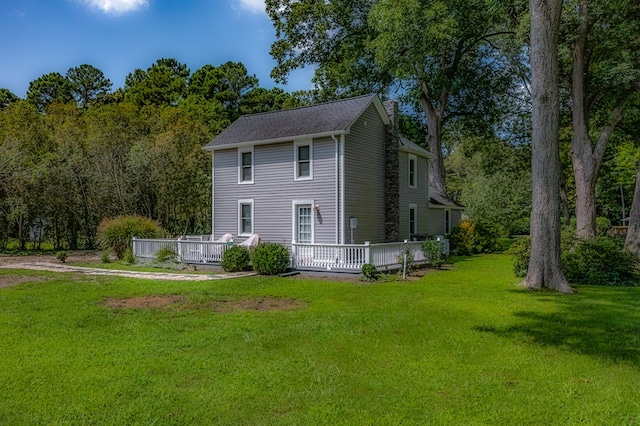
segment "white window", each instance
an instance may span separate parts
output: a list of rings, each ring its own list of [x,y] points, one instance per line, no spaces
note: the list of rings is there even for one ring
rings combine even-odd
[[[408,154],[408,186],[411,188],[417,188],[417,156],[413,154]]]
[[[248,236],[254,233],[254,199],[245,199],[243,200],[238,200],[238,235]]]
[[[238,149],[238,183],[243,184],[252,184],[254,180],[254,156],[253,147]]]
[[[314,213],[313,208],[314,204],[313,200],[295,200],[292,202],[293,210],[293,232],[292,239],[298,243],[314,243]]]
[[[451,210],[445,208],[444,213],[444,226],[445,234],[448,235],[451,233]]]
[[[303,141],[294,142],[294,180],[309,180],[313,179],[313,145],[312,140],[307,140]]]
[[[417,211],[417,205],[415,204],[409,204],[409,231],[410,237],[415,234],[417,234],[417,218],[418,220]]]

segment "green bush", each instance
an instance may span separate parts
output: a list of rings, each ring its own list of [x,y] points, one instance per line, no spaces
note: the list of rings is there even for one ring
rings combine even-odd
[[[281,244],[268,242],[264,242],[257,245],[254,249],[251,257],[252,259],[253,269],[261,275],[277,275],[285,272],[290,264],[290,256],[286,247]]]
[[[136,263],[136,259],[131,248],[127,248],[124,253],[123,257],[123,261],[126,263],[130,264],[134,264]]]
[[[226,272],[238,272],[246,270],[248,267],[250,259],[250,253],[248,249],[243,246],[237,245],[228,248],[223,255],[221,266]]]
[[[440,269],[444,262],[443,245],[440,241],[434,240],[426,240],[423,242],[422,249],[424,254],[427,259],[427,264],[432,267]]]
[[[500,233],[498,227],[487,222],[479,221],[470,221],[466,220],[461,222],[453,228],[450,240],[451,248],[452,252],[459,255],[467,255],[483,253],[490,253],[501,250],[501,246],[498,241]]]
[[[101,248],[106,250],[111,249],[118,259],[122,259],[127,248],[131,247],[133,237],[142,238],[156,238],[161,236],[162,230],[156,222],[144,217],[138,216],[122,216],[112,219],[104,219],[97,228],[97,241]]]
[[[110,263],[110,250],[103,250],[101,254],[101,262],[107,264],[105,263]]]
[[[65,263],[68,256],[68,255],[67,251],[63,251],[58,251],[56,254],[56,258],[63,263]]]
[[[596,236],[605,236],[608,232],[612,225],[610,220],[605,217],[596,217]],[[575,230],[577,227],[577,222],[575,217],[572,217],[568,226]]]
[[[522,238],[518,238],[508,249],[507,253],[513,256],[513,269],[516,276],[523,278],[527,275],[529,261],[530,257],[530,251],[531,245],[529,237],[524,237]]]
[[[638,285],[636,269],[638,265],[638,259],[636,255],[624,249],[621,240],[606,236],[601,236],[579,242],[573,250],[562,253],[562,261],[563,271],[567,279],[571,282],[595,285],[620,286],[629,286]]]
[[[365,281],[377,281],[380,276],[380,274],[375,265],[368,263],[362,266],[361,270],[363,275],[362,280]]]
[[[530,235],[530,218],[526,217],[528,218],[524,218],[518,219],[513,221],[509,227],[509,235]]]
[[[170,246],[166,246],[154,253],[155,262],[159,263],[163,263],[169,261],[175,261],[178,259],[178,255]]]
[[[597,237],[587,240],[580,240],[575,237],[575,233],[565,228],[561,235],[561,262],[563,271],[568,281],[574,283],[592,285],[621,286],[631,286],[638,285],[638,276],[636,270],[638,263],[637,256],[624,249],[620,240],[607,236]],[[530,238],[521,238],[510,247],[509,253],[514,256],[514,271],[517,277],[526,277],[530,255]]]

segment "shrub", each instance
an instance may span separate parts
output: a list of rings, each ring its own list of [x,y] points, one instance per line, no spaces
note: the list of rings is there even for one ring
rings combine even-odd
[[[597,235],[602,236],[603,236],[607,235],[609,230],[611,227],[611,222],[608,218],[604,217],[597,217],[596,220],[596,231]]]
[[[155,261],[159,263],[163,263],[169,261],[177,261],[178,255],[170,246],[166,246],[158,250],[154,255]]]
[[[562,253],[562,260],[563,270],[567,279],[571,282],[594,285],[623,286],[637,285],[638,277],[636,271],[638,260],[636,255],[624,249],[620,240],[610,237],[602,236],[579,242],[573,250]]]
[[[377,281],[380,276],[380,274],[375,265],[368,263],[362,266],[361,270],[363,275],[362,280],[365,281]]]
[[[521,218],[513,221],[509,227],[509,235],[530,235],[530,218]]]
[[[97,240],[99,245],[104,249],[111,249],[118,259],[122,259],[127,248],[131,247],[133,237],[142,238],[157,238],[162,234],[162,230],[158,224],[150,219],[139,216],[122,216],[112,219],[104,219],[98,227],[97,234]]]
[[[276,243],[266,242],[257,245],[252,252],[252,256],[253,269],[261,275],[277,275],[285,272],[290,264],[290,256],[288,250],[284,245]]]
[[[531,245],[529,237],[524,237],[522,238],[518,238],[508,249],[507,253],[513,256],[513,266],[514,274],[518,277],[524,278],[527,274],[529,261],[530,257],[530,251]]]
[[[444,261],[443,249],[443,245],[440,241],[434,240],[426,240],[423,242],[422,249],[424,254],[427,259],[427,264],[432,267],[440,269]]]
[[[246,270],[248,267],[250,259],[250,253],[248,249],[243,246],[237,245],[228,248],[223,255],[221,266],[226,272],[238,272]]]
[[[136,263],[136,259],[131,248],[127,248],[124,253],[123,257],[123,261],[130,264],[134,264]]]
[[[63,251],[58,251],[56,254],[56,258],[63,263],[65,263],[68,256],[68,255],[67,251]]]
[[[107,264],[105,263],[110,263],[110,251],[108,250],[103,250],[101,256],[101,262]]]
[[[499,233],[498,227],[487,222],[479,221],[470,221],[466,220],[461,222],[453,228],[450,240],[452,252],[461,255],[466,255],[482,253],[489,253],[499,251],[501,246],[498,241]]]
[[[637,285],[638,276],[636,270],[638,263],[637,256],[622,248],[622,242],[612,237],[597,237],[587,240],[578,240],[573,233],[566,229],[561,233],[561,260],[563,272],[569,282],[590,285],[623,286],[630,286]],[[517,277],[525,277],[527,272],[530,254],[530,238],[522,238],[512,245],[509,251],[514,257],[514,271]]]

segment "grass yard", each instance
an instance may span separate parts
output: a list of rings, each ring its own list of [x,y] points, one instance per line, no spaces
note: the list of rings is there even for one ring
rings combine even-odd
[[[166,282],[0,269],[0,279],[23,283],[0,289],[0,424],[276,424],[466,424],[612,424],[640,424],[640,288],[580,287],[577,294],[568,296],[527,292],[517,287],[508,255],[488,255],[458,260],[453,270],[436,272],[409,283],[358,284],[295,278],[252,278],[204,282]],[[151,296],[178,296],[171,305],[153,308],[118,308],[105,305],[104,301]]]

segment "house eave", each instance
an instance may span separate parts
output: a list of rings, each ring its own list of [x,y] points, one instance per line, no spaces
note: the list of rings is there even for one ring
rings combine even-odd
[[[431,153],[424,151],[415,150],[410,148],[404,147],[400,147],[399,150],[403,152],[410,153],[414,154],[420,157],[432,159],[436,158],[434,157],[436,156]]]
[[[436,204],[428,203],[428,208],[433,209],[439,209],[458,210],[465,210],[466,207],[462,206],[449,206]]]
[[[342,135],[351,133],[349,128],[345,130],[339,130],[310,134],[291,136],[260,140],[245,141],[236,143],[213,146],[206,146],[201,149],[207,151],[215,151],[229,149],[239,148],[248,146],[263,145],[285,142],[290,142],[295,140],[308,139],[312,139],[336,136]]]

